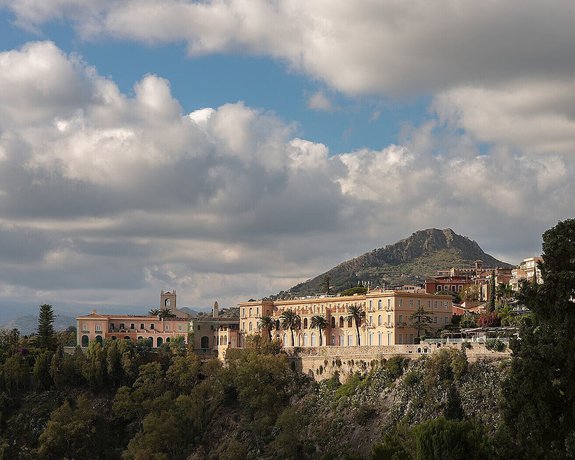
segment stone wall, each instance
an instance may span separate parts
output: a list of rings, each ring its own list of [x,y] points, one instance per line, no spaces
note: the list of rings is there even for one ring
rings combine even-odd
[[[343,382],[348,376],[356,372],[366,373],[375,365],[394,356],[399,356],[412,359],[416,359],[422,356],[430,354],[447,347],[461,349],[461,344],[443,344],[439,343],[427,344],[423,343],[415,345],[373,346],[340,347],[334,346],[299,348],[286,348],[285,350],[293,363],[296,369],[319,380],[330,378],[337,372]],[[469,361],[475,361],[482,358],[496,360],[510,358],[509,348],[504,352],[496,352],[489,350],[481,343],[471,343],[471,348],[465,349]]]

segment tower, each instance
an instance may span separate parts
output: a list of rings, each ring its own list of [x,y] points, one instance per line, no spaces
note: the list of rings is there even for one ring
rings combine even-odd
[[[216,318],[219,316],[219,305],[217,301],[215,301],[213,308],[213,317]]]
[[[160,305],[160,309],[165,309],[176,310],[177,305],[176,304],[176,291],[174,290],[170,292],[171,291],[166,291],[162,290],[161,293]]]

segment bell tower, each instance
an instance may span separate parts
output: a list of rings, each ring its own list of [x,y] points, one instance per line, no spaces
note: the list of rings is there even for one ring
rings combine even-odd
[[[160,305],[160,309],[163,309],[176,310],[177,306],[176,301],[176,291],[174,290],[170,292],[171,291],[166,291],[162,290],[161,293]]]

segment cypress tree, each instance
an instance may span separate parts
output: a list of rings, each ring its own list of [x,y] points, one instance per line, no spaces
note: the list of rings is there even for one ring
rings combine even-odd
[[[48,304],[42,304],[40,308],[38,323],[38,347],[43,349],[54,350],[56,342],[53,324],[54,320],[54,314],[52,306]]]
[[[495,278],[495,271],[492,271],[490,283],[490,293],[489,308],[489,312],[494,312],[495,310],[496,291]]]

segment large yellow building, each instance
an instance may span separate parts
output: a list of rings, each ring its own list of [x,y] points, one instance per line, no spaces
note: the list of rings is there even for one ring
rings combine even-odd
[[[452,297],[448,295],[435,295],[419,291],[413,292],[401,290],[376,290],[363,295],[345,296],[321,296],[279,301],[262,300],[240,303],[240,335],[244,337],[254,334],[261,334],[261,316],[268,316],[274,319],[276,325],[271,335],[280,339],[284,347],[292,347],[291,331],[281,328],[281,315],[289,309],[300,317],[300,327],[294,330],[294,346],[299,347],[315,347],[320,345],[319,330],[310,326],[313,315],[323,316],[327,321],[327,328],[322,331],[322,345],[327,346],[384,346],[416,343],[418,333],[414,313],[423,309],[432,320],[427,326],[432,330],[440,330],[450,323],[452,315]],[[364,315],[358,334],[355,322],[350,318],[349,309],[353,306],[360,308]]]

